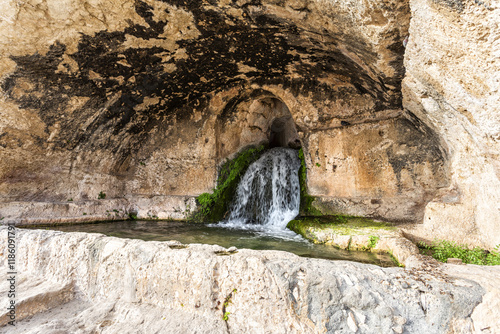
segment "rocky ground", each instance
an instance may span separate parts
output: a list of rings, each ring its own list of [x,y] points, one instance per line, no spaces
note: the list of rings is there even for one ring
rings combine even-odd
[[[275,333],[494,333],[500,332],[499,309],[500,291],[500,268],[469,265],[443,265],[420,256],[412,256],[406,260],[406,268],[386,268],[351,262],[302,258],[282,251],[227,250],[218,246],[200,245],[181,245],[176,242],[149,242],[108,237],[99,234],[67,233],[44,230],[17,230],[17,310],[18,320],[16,332],[25,333]],[[1,250],[6,250],[6,228],[2,228]],[[0,328],[1,333],[12,333],[8,325]],[[1,271],[4,275],[8,270],[3,262]],[[5,310],[0,320],[5,324]],[[2,306],[8,297],[2,295]]]

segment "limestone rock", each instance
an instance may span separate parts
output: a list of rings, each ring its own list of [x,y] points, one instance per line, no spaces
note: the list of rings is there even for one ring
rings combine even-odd
[[[72,283],[62,284],[54,283],[50,281],[46,281],[42,278],[34,276],[16,275],[15,280],[15,288],[11,290],[16,294],[15,313],[16,322],[22,320],[38,313],[44,312],[53,308],[64,304],[74,299],[74,293]],[[6,306],[0,315],[0,326],[4,326],[7,328],[11,328],[8,322],[12,320],[9,316],[10,314]],[[10,290],[8,279],[12,279],[12,275],[5,272],[2,277],[1,290],[5,292]],[[10,305],[10,299],[6,293],[2,296],[1,305]]]
[[[439,188],[448,186],[446,152],[441,147],[438,136],[412,116],[402,111],[401,82],[404,74],[402,41],[408,33],[410,10],[408,1],[384,0],[380,2],[330,0],[230,2],[224,0],[200,2],[146,0],[120,2],[67,0],[62,7],[59,0],[49,0],[41,6],[10,0],[5,4],[0,25],[0,130],[0,199],[10,221],[21,223],[103,220],[107,210],[129,209],[141,218],[185,219],[194,208],[194,197],[214,188],[220,164],[247,146],[267,142],[294,147],[303,146],[309,171],[308,180],[311,194],[322,197],[334,209],[342,212],[401,221],[421,222],[425,205]],[[108,199],[120,202],[120,208],[102,207],[86,211],[103,191]],[[285,126],[282,140],[273,141],[277,125]]]
[[[415,225],[405,230],[408,234],[431,241],[435,238],[453,240],[460,242],[464,240],[471,245],[493,248],[500,243],[499,225],[500,219],[500,158],[500,115],[498,111],[500,104],[500,43],[500,7],[496,1],[455,1],[411,0],[412,18],[410,28],[410,35],[405,56],[406,75],[403,84],[404,107],[437,132],[449,154],[448,163],[450,167],[450,186],[444,189],[426,206],[423,225]]]
[[[385,333],[402,328],[409,333],[448,333],[451,328],[459,330],[458,324],[471,324],[496,328],[495,318],[481,317],[481,311],[491,306],[491,313],[499,309],[495,303],[499,276],[499,268],[484,268],[476,266],[455,266],[441,270],[386,268],[351,262],[302,258],[282,251],[256,251],[241,249],[230,256],[218,256],[213,252],[221,247],[205,245],[190,245],[186,248],[171,248],[167,242],[148,242],[107,237],[98,234],[66,233],[43,230],[17,230],[17,270],[33,283],[35,277],[53,286],[64,286],[70,281],[78,293],[67,303],[19,322],[17,327],[25,333],[53,333],[57,330],[70,332],[99,330],[107,333],[130,332],[148,333],[160,330],[169,333],[197,331],[201,333],[242,333],[255,332],[290,333],[311,333],[344,331],[357,329],[357,333],[372,333],[374,327]],[[232,294],[227,323],[223,319],[222,306],[230,292]],[[66,302],[51,294],[47,302]],[[0,249],[5,249],[7,238],[1,238]],[[41,296],[45,291],[29,290],[32,294]],[[8,332],[8,327],[1,327],[0,332]],[[1,233],[5,234],[6,228],[0,228]],[[477,278],[487,273],[485,278]]]

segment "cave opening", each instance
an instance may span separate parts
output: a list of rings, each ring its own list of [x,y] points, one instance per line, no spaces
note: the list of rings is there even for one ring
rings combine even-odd
[[[269,129],[269,148],[279,147],[299,149],[301,146],[300,140],[297,133],[294,122],[291,116],[285,116],[279,117],[273,120]]]
[[[252,102],[249,109],[250,114],[259,115],[263,115],[266,120],[265,125],[261,127],[264,131],[267,138],[268,146],[270,148],[280,147],[298,149],[301,147],[301,143],[292,114],[284,102],[275,97],[265,97]]]

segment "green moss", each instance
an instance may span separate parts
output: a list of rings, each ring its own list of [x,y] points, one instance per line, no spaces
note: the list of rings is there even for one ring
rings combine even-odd
[[[430,255],[439,261],[446,262],[450,258],[459,258],[465,263],[469,264],[486,265],[500,265],[500,255],[499,251],[500,245],[497,245],[494,251],[488,252],[478,247],[470,248],[466,245],[444,240],[436,240],[431,246],[420,242],[418,245],[423,254]]]
[[[398,229],[387,222],[377,222],[367,218],[341,215],[330,215],[332,216],[310,217],[303,217],[290,221],[287,226],[291,230],[301,235],[305,238],[317,244],[325,244],[343,249],[350,250],[366,251],[387,252],[387,249],[375,249],[380,239],[389,237],[390,238],[397,236],[393,231]],[[401,266],[394,256],[391,256],[397,266]]]
[[[307,169],[305,161],[303,149],[301,148],[299,151],[299,157],[301,161],[301,165],[299,169],[300,194],[300,214],[303,216],[321,216],[324,214],[313,205],[315,198],[314,196],[310,196],[307,192]]]
[[[316,232],[328,229],[333,229],[336,235],[370,235],[370,243],[367,247],[371,249],[375,247],[380,237],[372,233],[395,230],[396,228],[389,224],[384,222],[377,222],[367,218],[341,215],[330,215],[332,216],[310,217],[303,217],[290,221],[287,226],[291,230],[316,243],[318,243]]]
[[[287,228],[293,231],[298,234],[302,235],[303,237],[312,241],[316,243],[318,242],[315,235],[311,232],[311,228],[318,227],[319,225],[318,223],[313,221],[297,220],[292,220],[287,224]]]
[[[250,164],[258,159],[265,150],[265,145],[247,149],[241,152],[233,159],[228,161],[221,167],[216,187],[212,193],[204,193],[197,197],[197,201],[199,205],[199,210],[191,217],[193,221],[202,222],[216,222],[222,220],[229,208],[229,205],[236,191],[238,183]]]
[[[372,249],[376,247],[377,244],[380,239],[380,237],[378,236],[370,236],[370,241],[368,245],[368,249]]]

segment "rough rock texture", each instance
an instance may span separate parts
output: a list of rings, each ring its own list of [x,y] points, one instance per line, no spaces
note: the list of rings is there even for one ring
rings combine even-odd
[[[330,223],[321,223],[320,220],[315,221],[311,217],[310,219],[296,220],[292,221],[286,226],[291,230],[299,234],[315,243],[320,243],[330,245],[341,249],[354,250],[360,250],[376,252],[384,252],[392,254],[399,264],[403,264],[409,258],[420,253],[418,247],[409,240],[404,237],[401,231],[387,224],[372,222],[358,218],[349,218],[344,222]]]
[[[16,320],[22,320],[38,313],[46,311],[64,304],[68,302],[74,298],[73,284],[70,281],[65,284],[54,283],[50,281],[47,281],[42,278],[23,274],[16,277],[16,290],[20,292],[16,301]],[[6,306],[10,306],[10,300],[7,293],[1,297],[1,305],[6,307],[0,312],[0,326],[5,326],[12,320],[9,316],[9,311]],[[2,291],[9,291],[10,287],[10,282],[6,280],[11,276],[4,273],[2,277],[2,281],[1,285]],[[8,326],[6,328],[13,328]]]
[[[51,219],[32,206],[33,202],[55,203],[55,211],[69,199],[84,209],[86,201],[96,200],[101,191],[110,199],[125,199],[141,218],[147,218],[146,198],[194,196],[214,188],[218,166],[246,146],[265,142],[304,148],[309,171],[310,195],[319,196],[335,211],[383,218],[395,221],[421,221],[426,203],[435,196],[437,189],[448,186],[447,155],[435,133],[412,115],[402,111],[401,81],[404,75],[402,42],[408,32],[410,8],[407,1],[385,0],[379,2],[330,0],[250,1],[128,1],[122,2],[70,0],[62,4],[57,0],[20,2],[12,0],[4,3],[0,25],[0,201],[23,207],[23,219]],[[21,216],[5,203],[5,220],[20,222]],[[163,209],[165,218],[178,210],[172,205]],[[281,121],[285,134],[273,136]],[[85,218],[70,214],[54,218]],[[104,211],[91,216],[100,220]]]
[[[499,7],[496,1],[422,0],[237,0],[189,1],[185,0],[107,1],[66,0],[3,1],[0,22],[0,212],[5,222],[101,219],[107,211],[121,209],[137,212],[140,219],[155,216],[178,218],[193,209],[192,198],[215,187],[218,166],[246,146],[273,141],[278,119],[284,122],[286,131],[276,145],[303,146],[308,170],[308,192],[319,199],[315,203],[330,212],[367,216],[398,222],[423,223],[406,228],[407,235],[424,239],[442,238],[460,240],[490,248],[500,243],[499,118]],[[119,207],[101,207],[91,215],[81,216],[101,191],[110,199],[127,202]],[[80,207],[61,215],[50,214],[50,205],[59,213],[71,198]],[[402,44],[410,34],[406,50]]]
[[[380,267],[350,262],[301,258],[286,252],[241,250],[231,255],[221,256],[216,253],[224,249],[218,246],[192,245],[182,249],[174,242],[150,242],[112,238],[97,234],[69,233],[40,230],[27,231],[17,230],[18,272],[27,277],[42,279],[49,285],[59,287],[71,284],[75,293],[69,303],[54,308],[51,298],[46,299],[48,311],[19,322],[17,329],[20,333],[92,332],[111,333],[151,333],[160,330],[167,333],[193,332],[206,333],[353,333],[433,333],[481,333],[486,326],[493,333],[498,331],[498,319],[476,311],[487,309],[494,314],[498,312],[498,298],[499,268],[483,268],[476,266],[446,266],[444,271],[432,263],[414,266],[407,260],[409,269]],[[20,295],[33,292],[33,285],[19,283]],[[6,228],[1,228],[0,250],[6,250]],[[224,302],[231,292],[230,301],[223,311]],[[222,319],[224,311],[229,313],[227,323]],[[2,327],[0,331],[8,333],[9,327]],[[489,282],[482,278],[483,274],[488,275]],[[3,262],[1,273],[7,272]]]
[[[195,198],[188,196],[137,196],[107,200],[86,200],[58,202],[0,202],[0,211],[4,224],[15,223],[24,225],[62,223],[89,222],[99,220],[123,220],[135,217],[147,219],[156,219],[179,220],[184,219],[192,213],[196,208]]]
[[[439,134],[448,150],[451,182],[449,187],[443,190],[426,206],[423,224],[406,229],[407,235],[430,240],[435,238],[450,239],[490,247],[500,244],[500,65],[500,4],[496,1],[457,1],[411,0],[412,16],[409,39],[405,56],[406,75],[403,84],[404,107]]]

